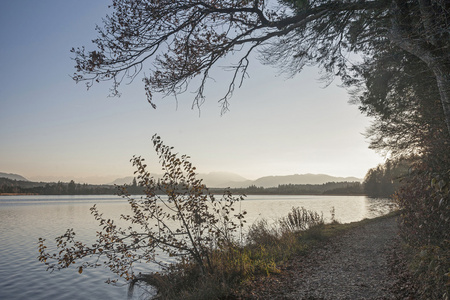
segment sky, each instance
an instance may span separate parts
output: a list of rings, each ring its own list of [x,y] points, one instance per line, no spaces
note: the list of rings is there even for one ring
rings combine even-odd
[[[95,24],[101,25],[103,17],[110,12],[107,0],[16,0],[0,2],[0,160],[0,172],[19,174],[30,180],[43,181],[71,181],[93,183],[108,183],[119,177],[133,176],[134,170],[129,160],[135,155],[145,157],[150,172],[161,173],[158,160],[152,147],[151,137],[158,133],[166,145],[173,146],[176,152],[188,155],[199,173],[220,172],[232,172],[249,179],[272,175],[315,174],[363,178],[367,170],[383,162],[385,158],[369,148],[363,135],[371,120],[360,113],[357,106],[348,104],[349,94],[335,81],[325,89],[317,69],[307,68],[291,79],[279,73],[276,68],[260,64],[257,60],[253,60],[249,69],[249,77],[240,89],[236,90],[230,101],[230,111],[222,116],[218,100],[224,95],[230,73],[218,69],[206,90],[207,100],[200,110],[191,107],[194,95],[188,92],[177,99],[155,97],[156,111],[147,103],[143,84],[139,78],[132,83],[121,87],[121,97],[108,97],[111,83],[104,82],[87,90],[83,83],[77,84],[69,77],[75,71],[70,48],[81,46],[94,50],[90,41],[96,37]]]

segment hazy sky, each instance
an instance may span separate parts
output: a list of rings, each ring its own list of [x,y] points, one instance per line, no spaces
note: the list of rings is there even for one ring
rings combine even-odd
[[[76,0],[0,1],[0,142],[0,172],[17,173],[31,180],[56,180],[99,183],[105,183],[119,177],[132,176],[134,170],[128,160],[135,154],[146,157],[151,170],[159,171],[150,137],[157,132],[166,143],[182,154],[188,154],[200,173],[218,171],[233,172],[250,179],[268,175],[284,175],[310,173],[323,173],[336,176],[354,176],[362,178],[368,169],[383,161],[383,157],[367,148],[368,144],[362,134],[370,123],[369,119],[360,114],[356,106],[348,104],[348,93],[334,83],[324,90],[316,70],[308,69],[292,79],[277,75],[277,70],[254,61],[249,71],[250,77],[231,99],[231,111],[221,116],[218,101],[228,82],[223,74],[216,75],[216,82],[207,86],[207,102],[202,106],[200,117],[197,109],[191,110],[193,94],[186,94],[176,102],[173,98],[155,99],[158,109],[154,111],[146,101],[141,79],[121,88],[121,98],[107,98],[110,83],[99,84],[87,91],[83,84],[77,84],[68,76],[75,71],[70,51],[71,47],[84,46],[92,50],[91,40],[96,37],[95,27],[108,12],[109,1]]]

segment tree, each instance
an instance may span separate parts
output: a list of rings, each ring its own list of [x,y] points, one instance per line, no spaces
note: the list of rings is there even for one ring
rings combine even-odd
[[[402,157],[395,160],[387,160],[383,165],[379,165],[375,168],[369,169],[363,181],[364,192],[370,197],[393,197],[395,193],[399,190],[402,185],[402,183],[406,178],[410,169],[418,159],[417,157]]]
[[[210,274],[215,270],[211,262],[211,256],[216,249],[234,245],[240,229],[243,225],[245,212],[235,210],[234,205],[243,199],[243,196],[236,197],[226,190],[221,199],[217,198],[202,184],[202,180],[196,179],[195,169],[185,155],[179,157],[155,135],[152,139],[165,173],[161,180],[153,178],[147,170],[142,157],[135,157],[131,160],[136,169],[138,184],[145,190],[145,196],[135,200],[127,193],[125,185],[121,193],[129,202],[132,214],[126,215],[122,214],[121,219],[128,223],[127,227],[119,227],[114,220],[105,218],[95,205],[91,208],[91,212],[102,228],[97,234],[97,241],[91,246],[76,240],[74,229],[68,229],[66,233],[56,238],[57,253],[49,253],[44,239],[39,239],[39,260],[47,265],[47,270],[58,270],[70,267],[72,264],[79,263],[77,269],[80,274],[86,268],[93,268],[104,265],[117,275],[131,282],[140,279],[133,269],[136,263],[156,263],[163,267],[169,267],[158,256],[161,251],[175,258],[176,262],[183,262],[195,265],[197,273]],[[116,278],[107,282],[117,282]],[[158,194],[162,190],[164,195]]]
[[[71,180],[68,184],[67,189],[68,194],[70,195],[74,195],[76,190],[76,185],[74,181],[75,180]]]
[[[371,197],[379,197],[381,193],[380,194],[379,187],[379,176],[380,171],[377,167],[377,169],[373,168],[368,171],[365,177],[364,182],[364,189],[365,193]]]
[[[391,48],[382,49],[373,56],[372,60],[355,68],[354,79],[358,79],[356,85],[354,80],[353,85],[361,89],[354,91],[352,102],[359,104],[360,110],[374,119],[371,126],[365,136],[370,139],[370,148],[387,153],[393,157],[417,155],[427,152],[432,148],[450,141],[450,136],[446,130],[445,117],[439,98],[439,93],[432,72],[426,68],[425,64],[417,58],[399,49]]]
[[[280,66],[285,71],[295,74],[308,64],[315,64],[324,68],[330,78],[340,76],[345,82],[351,82],[351,71],[353,64],[348,61],[349,54],[356,53],[369,59],[382,47],[396,47],[421,60],[434,77],[434,84],[438,89],[447,127],[450,132],[450,33],[448,29],[450,21],[450,3],[445,0],[306,0],[302,1],[286,0],[279,1],[249,0],[245,1],[227,0],[222,1],[208,0],[169,0],[155,1],[113,0],[113,13],[105,18],[102,27],[97,27],[100,36],[93,41],[98,49],[86,52],[84,47],[75,49],[76,72],[73,77],[77,82],[86,81],[89,88],[94,82],[112,80],[112,95],[119,95],[118,87],[124,79],[134,80],[147,63],[152,64],[149,75],[143,78],[147,98],[154,108],[153,94],[176,95],[185,91],[194,77],[200,77],[193,104],[200,105],[205,100],[204,87],[209,78],[211,69],[223,58],[233,56],[235,62],[229,67],[232,71],[228,90],[220,101],[224,112],[228,109],[228,102],[237,84],[241,85],[246,75],[251,53],[259,49],[263,61]]]

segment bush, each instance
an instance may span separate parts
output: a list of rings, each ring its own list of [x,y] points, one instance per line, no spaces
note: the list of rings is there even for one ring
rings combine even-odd
[[[300,231],[304,231],[310,228],[324,224],[323,214],[320,215],[316,212],[307,210],[303,207],[299,208],[300,207],[292,207],[291,213],[290,211],[287,216],[283,218],[279,221],[281,228],[284,231],[296,232]]]
[[[400,233],[409,248],[411,261],[410,266],[416,280],[418,288],[418,292],[422,299],[447,299],[450,295],[450,233],[449,229],[450,215],[450,161],[448,157],[449,153],[445,155],[426,157],[410,171],[410,175],[404,187],[397,193],[396,198],[401,209],[400,226]]]
[[[254,245],[273,245],[278,243],[281,236],[281,232],[279,230],[276,226],[276,224],[269,225],[267,219],[260,219],[250,226],[246,237],[247,241],[247,244]]]
[[[134,273],[133,268],[136,263],[155,263],[162,266],[167,276],[179,279],[189,274],[193,280],[199,276],[209,276],[215,273],[214,253],[220,248],[234,246],[243,224],[245,212],[235,211],[234,203],[243,200],[243,196],[235,197],[227,190],[219,200],[196,178],[195,169],[185,155],[179,157],[155,135],[152,139],[154,147],[158,155],[164,171],[163,179],[155,180],[147,170],[142,157],[133,157],[132,162],[136,169],[138,183],[144,190],[145,196],[138,199],[132,198],[123,186],[120,194],[128,200],[132,213],[128,215],[121,214],[121,218],[128,223],[128,227],[119,227],[113,220],[104,218],[95,205],[91,208],[91,212],[102,228],[97,234],[96,243],[91,246],[75,240],[75,233],[71,228],[56,239],[57,252],[53,254],[47,252],[44,239],[39,239],[39,260],[47,266],[47,270],[60,270],[77,263],[77,272],[82,273],[85,268],[94,268],[100,266],[100,261],[114,273],[130,282],[145,281],[162,288],[161,275],[139,275]],[[160,260],[158,254],[161,250],[175,260],[173,264],[167,264]],[[172,280],[171,285],[176,286],[179,281],[182,286],[182,281]],[[116,282],[118,278],[107,282]]]
[[[448,241],[446,241],[447,245],[444,249],[438,246],[423,246],[417,249],[411,249],[412,254],[412,258],[410,266],[414,273],[413,273],[419,287],[418,292],[419,296],[423,299],[448,299],[450,294],[450,257]]]

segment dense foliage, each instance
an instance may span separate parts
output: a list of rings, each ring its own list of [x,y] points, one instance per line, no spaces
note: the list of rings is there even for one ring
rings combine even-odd
[[[386,154],[396,159],[413,155],[421,155],[433,147],[438,147],[443,141],[448,140],[449,134],[446,128],[444,112],[439,101],[439,92],[433,74],[427,69],[426,65],[417,58],[395,48],[387,48],[374,55],[375,60],[359,66],[356,73],[355,78],[360,77],[353,91],[353,101],[358,104],[361,111],[374,119],[371,126],[365,135],[370,141],[370,148]]]
[[[410,265],[417,279],[420,294],[423,299],[448,299],[450,292],[449,272],[450,268],[450,232],[449,228],[450,220],[450,152],[448,145],[443,145],[439,150],[434,148],[432,152],[426,154],[414,166],[404,185],[396,195],[397,200],[402,211],[400,227],[402,237],[406,241],[410,251],[411,263]]]

